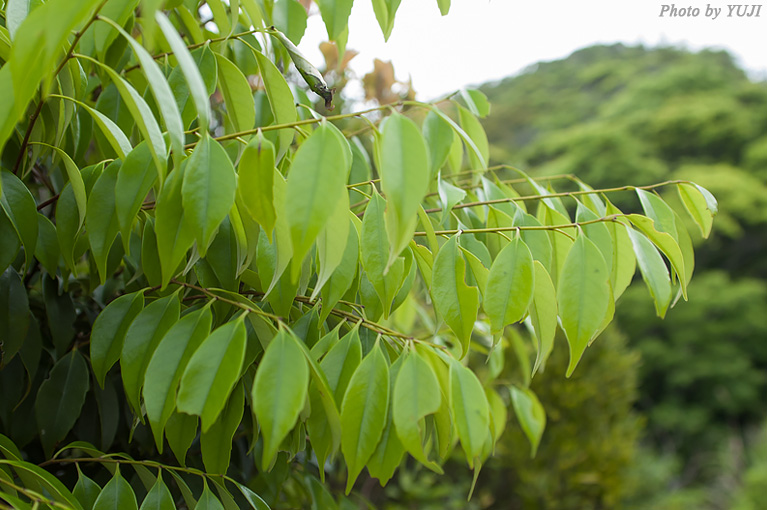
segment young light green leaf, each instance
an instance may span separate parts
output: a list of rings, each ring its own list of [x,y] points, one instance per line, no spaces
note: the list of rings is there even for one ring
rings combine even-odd
[[[690,216],[700,229],[703,237],[707,239],[710,234],[713,223],[713,217],[718,211],[718,207],[716,199],[706,189],[694,184],[681,183],[677,185],[677,190],[682,201],[686,209]]]
[[[430,169],[430,177],[434,177],[446,162],[455,137],[455,134],[451,126],[441,117],[433,111],[429,111],[422,126],[423,134],[425,140],[429,151]]]
[[[465,102],[470,112],[477,117],[486,117],[490,111],[490,104],[485,94],[479,90],[475,89],[462,89],[460,92],[461,96]]]
[[[510,386],[510,393],[513,407],[518,420],[531,445],[531,457],[535,456],[546,425],[546,414],[536,395],[528,388],[520,388],[516,386]]]
[[[350,231],[354,228],[349,217],[349,207],[348,194],[344,193],[334,205],[332,214],[318,237],[316,242],[318,263],[317,280],[311,298],[315,299],[320,292],[322,288],[342,262],[346,251],[346,244],[348,240]]]
[[[572,374],[587,346],[598,333],[611,301],[612,297],[607,269],[602,254],[593,242],[584,235],[580,235],[572,246],[562,267],[558,285],[558,306],[562,327],[566,335],[570,349],[570,361],[567,371],[567,378]]]
[[[353,374],[343,400],[341,411],[342,436],[341,447],[348,469],[346,492],[348,494],[364,466],[375,450],[384,429],[390,394],[389,366],[381,350],[380,345],[376,345],[362,361]]]
[[[673,235],[664,231],[659,231],[659,225],[652,219],[636,214],[627,215],[630,222],[661,250],[668,259],[680,282],[683,296],[687,299],[686,287],[687,288],[686,272],[683,254],[676,238],[677,234],[675,223],[666,221],[664,228],[673,228]]]
[[[345,245],[343,256],[339,265],[321,289],[322,305],[322,309],[320,317],[320,322],[324,322],[338,302],[350,288],[358,271],[358,263],[360,250],[359,245],[359,234],[352,224],[349,230]],[[350,224],[354,221],[350,219]]]
[[[425,417],[438,411],[441,405],[440,388],[437,378],[428,362],[421,357],[416,350],[411,350],[402,363],[393,388],[393,404],[392,408],[393,420],[397,436],[404,447],[414,458],[430,469],[440,474],[444,472],[438,464],[429,459],[423,445],[423,439],[425,435]]]
[[[123,160],[133,147],[125,134],[117,124],[111,119],[98,110],[91,107],[85,103],[72,99],[79,107],[83,109],[92,116],[94,121],[101,131],[119,158]]]
[[[483,304],[484,309],[490,319],[492,331],[499,334],[505,326],[523,319],[533,298],[534,282],[534,274],[532,254],[527,246],[518,236],[503,248],[494,261],[489,272]]]
[[[480,457],[485,440],[489,432],[490,422],[488,402],[481,384],[474,373],[455,359],[451,359],[449,373],[449,399],[454,418],[458,436],[470,467],[474,468],[475,461]]]
[[[480,169],[485,168],[489,159],[489,145],[485,131],[478,119],[468,110],[458,105],[460,124],[463,130],[473,142],[478,152],[480,157],[473,151],[469,151],[468,155],[472,169]]]
[[[450,8],[451,2],[450,0],[437,0],[438,5],[442,16],[444,16],[448,14]]]
[[[395,113],[386,119],[383,129],[380,145],[380,172],[382,193],[387,197],[386,222],[386,230],[390,245],[389,257],[386,265],[387,270],[412,239],[417,220],[417,213],[422,200],[428,189],[430,173],[428,150],[419,129],[413,121],[402,115]]]
[[[201,343],[209,335],[212,322],[212,315],[210,307],[205,307],[183,317],[171,327],[159,343],[147,367],[144,381],[143,394],[146,412],[159,452],[163,451],[163,433],[165,425],[172,414],[176,403],[176,393],[183,373],[190,359]]]
[[[178,322],[180,311],[180,301],[177,292],[163,298],[155,300],[144,308],[136,317],[128,329],[124,341],[120,361],[122,380],[127,399],[137,416],[142,416],[140,402],[140,395],[148,365],[157,346],[174,323]]]
[[[11,172],[2,170],[0,176],[2,194],[0,194],[0,205],[6,214],[24,247],[25,255],[25,270],[31,270],[38,236],[38,224],[37,211],[34,199],[25,184]]]
[[[97,316],[92,328],[90,346],[90,358],[93,371],[99,385],[103,388],[106,373],[119,358],[122,351],[125,336],[132,322],[142,309],[144,305],[143,290],[123,295],[113,301]]]
[[[672,295],[669,270],[657,249],[645,236],[633,229],[627,227],[628,235],[632,243],[640,271],[654,301],[657,315],[663,319],[670,303]]]
[[[229,212],[234,203],[237,183],[235,169],[224,148],[216,141],[205,134],[188,160],[188,164],[184,172],[182,189],[181,190],[184,215],[196,238],[198,251],[203,258],[206,254],[208,247],[218,227]]]
[[[176,508],[172,494],[162,479],[162,471],[160,470],[156,480],[150,491],[146,495],[141,505],[140,510],[174,510]]]
[[[254,412],[262,431],[264,442],[262,465],[269,467],[282,441],[294,427],[299,415],[303,409],[307,395],[309,379],[309,369],[301,347],[297,344],[298,340],[287,330],[281,329],[277,336],[271,340],[259,365],[253,385],[252,395]]]
[[[318,4],[322,18],[326,28],[329,40],[335,41],[348,26],[348,19],[352,8],[353,0],[319,0]]]
[[[465,263],[459,251],[457,244],[457,236],[452,236],[449,241],[442,246],[434,261],[431,292],[435,308],[458,338],[461,344],[462,357],[468,353],[471,336],[479,304],[479,293],[477,288],[468,286],[464,281]]]
[[[174,170],[164,184],[157,201],[155,211],[155,228],[158,252],[161,266],[163,288],[167,285],[171,278],[175,275],[179,265],[185,257],[188,250],[194,243],[195,235],[183,205],[183,182],[189,159],[186,159],[179,168]]]
[[[532,372],[533,376],[545,364],[553,348],[557,325],[557,317],[558,313],[556,293],[555,288],[550,276],[541,262],[536,260],[534,264],[535,275],[533,296],[529,310],[530,316],[537,342],[537,351],[535,363]]]
[[[85,225],[87,230],[92,255],[95,260],[100,279],[103,284],[106,280],[107,262],[110,250],[117,236],[119,229],[115,206],[115,192],[118,175],[122,163],[118,160],[107,166],[98,178],[89,195]]]
[[[145,198],[157,179],[157,175],[154,169],[152,155],[146,142],[141,142],[124,158],[122,166],[117,176],[115,191],[115,208],[117,219],[126,253],[129,252],[129,245],[131,228]]]
[[[233,437],[242,419],[244,411],[244,396],[243,383],[237,385],[220,415],[207,432],[203,432],[200,437],[200,441],[203,463],[207,473],[225,474],[230,465]]]
[[[63,357],[54,365],[48,378],[40,386],[35,403],[35,415],[42,444],[48,458],[52,455],[54,446],[60,441],[65,438],[79,416],[89,387],[89,378],[87,364],[82,355],[76,350],[72,350],[70,354]]]
[[[391,397],[386,419],[386,423],[380,439],[375,450],[367,463],[367,468],[370,476],[378,479],[382,487],[391,479],[396,469],[400,465],[405,454],[405,450],[397,435],[393,419],[393,411],[394,399]],[[399,356],[394,362],[390,368],[390,394],[393,395],[396,382],[401,367],[404,360],[404,356]]]
[[[118,465],[111,480],[105,485],[94,504],[93,510],[138,510],[138,506],[136,497],[130,484],[124,479],[120,473]]]
[[[293,249],[293,265],[291,279],[296,282],[302,261],[334,210],[326,204],[335,204],[347,190],[345,186],[351,163],[350,150],[346,141],[336,128],[328,123],[322,123],[300,147],[295,155],[288,175],[285,205]]]
[[[170,88],[160,68],[148,51],[118,24],[104,17],[104,19],[127,40],[137,57],[147,79],[149,87],[164,121],[171,143],[174,155],[174,160],[178,165],[184,156],[184,129],[180,113]]]
[[[162,12],[158,11],[155,15],[155,20],[163,33],[179,64],[179,66],[187,82],[196,108],[199,119],[199,125],[208,127],[210,116],[210,105],[206,88],[200,72],[184,42],[179,35],[175,28],[168,19]]]
[[[284,124],[296,121],[297,113],[294,98],[289,86],[283,75],[271,60],[255,49],[254,51],[274,119],[275,124]],[[277,160],[281,159],[288,149],[293,138],[294,129],[281,129],[279,133],[279,148]]]
[[[245,354],[247,335],[243,315],[213,331],[192,356],[182,376],[177,401],[177,407],[179,411],[200,416],[202,423],[202,431],[206,432],[215,421],[223,408],[239,376]]]
[[[256,113],[252,93],[247,79],[236,65],[220,54],[216,53],[218,77],[218,87],[222,94],[226,105],[228,116],[232,123],[234,130],[238,132],[252,129],[255,124]]]
[[[612,238],[613,244],[612,256],[613,256],[610,279],[615,301],[619,298],[630,284],[636,271],[636,257],[631,241],[627,232],[628,227],[623,223],[619,221],[607,222],[606,226]],[[606,214],[620,214],[620,211],[608,202],[606,210]]]
[[[400,4],[401,0],[373,0],[373,6],[375,15],[384,37],[384,40],[387,41],[391,34],[394,24],[395,16]]]
[[[440,223],[444,223],[446,219],[455,205],[463,200],[466,196],[466,191],[451,184],[444,179],[438,178],[438,193],[442,210],[440,221]]]
[[[275,158],[274,145],[259,133],[256,137],[252,138],[244,150],[238,166],[239,175],[237,192],[250,217],[261,225],[270,241],[276,221],[276,216],[274,204],[273,186],[275,170]]]

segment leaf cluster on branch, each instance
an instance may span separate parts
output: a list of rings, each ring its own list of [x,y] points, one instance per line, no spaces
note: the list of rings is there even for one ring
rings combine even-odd
[[[298,51],[307,11],[294,0],[206,1],[218,32],[210,32],[198,1],[141,2],[133,0],[23,2],[8,0],[0,33],[0,145],[3,149],[0,226],[0,334],[2,338],[2,386],[0,499],[13,508],[137,507],[137,492],[145,505],[230,508],[332,497],[317,479],[345,471],[347,495],[364,469],[385,485],[408,454],[437,474],[458,443],[476,474],[504,430],[510,404],[535,450],[545,427],[545,411],[530,388],[475,373],[467,355],[473,351],[490,356],[510,347],[506,327],[520,323],[538,353],[528,375],[544,370],[558,327],[566,335],[570,351],[569,376],[589,346],[612,320],[616,302],[639,268],[660,316],[686,291],[693,269],[692,243],[679,214],[653,191],[660,186],[676,187],[686,211],[707,236],[717,204],[708,191],[687,181],[595,190],[571,175],[535,180],[516,168],[488,167],[488,143],[480,121],[491,108],[482,93],[468,89],[431,104],[408,100],[360,111],[321,116],[305,91],[307,86],[329,101],[323,76]],[[330,38],[345,47],[349,2],[317,1]],[[390,35],[399,1],[373,1],[384,35]],[[610,202],[609,194],[636,191],[642,213],[623,213]],[[291,62],[305,81],[289,83]]]

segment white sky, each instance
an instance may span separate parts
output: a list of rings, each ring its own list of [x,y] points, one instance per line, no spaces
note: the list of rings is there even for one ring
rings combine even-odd
[[[445,18],[440,16],[436,0],[402,0],[389,41],[385,44],[373,12],[370,0],[356,0],[349,22],[350,35],[347,47],[361,52],[352,62],[352,68],[360,77],[373,69],[373,58],[393,61],[397,78],[406,82],[410,75],[420,100],[431,99],[465,86],[503,78],[515,74],[535,62],[564,58],[575,50],[598,43],[616,43],[655,45],[662,44],[680,45],[696,51],[705,47],[728,49],[742,65],[758,77],[767,78],[767,3],[763,4],[758,17],[727,17],[728,3],[677,0],[676,6],[691,6],[701,8],[698,17],[659,17],[663,1],[575,0],[453,0],[450,12]],[[328,37],[318,13],[310,17],[306,34],[300,45],[301,50],[314,61],[323,62],[317,44]],[[722,8],[718,18],[706,17],[706,6]]]

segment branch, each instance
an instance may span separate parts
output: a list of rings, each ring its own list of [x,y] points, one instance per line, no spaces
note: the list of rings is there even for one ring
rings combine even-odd
[[[559,231],[564,234],[561,230],[567,228],[577,228],[586,225],[603,222],[616,222],[618,218],[628,216],[627,214],[614,214],[608,216],[592,220],[558,225],[520,226],[514,226],[491,228],[463,229],[455,229],[434,231],[434,235],[452,235],[460,233],[473,234],[494,233],[514,231],[523,231],[527,230],[534,231]],[[413,236],[426,236],[427,232],[415,232]]]

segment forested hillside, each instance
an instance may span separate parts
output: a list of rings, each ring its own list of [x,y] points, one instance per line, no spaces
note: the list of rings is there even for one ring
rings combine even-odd
[[[764,442],[764,430],[757,432],[767,412],[767,323],[763,317],[767,306],[767,234],[767,83],[750,79],[727,52],[715,51],[690,52],[671,48],[652,49],[614,45],[582,49],[563,60],[538,64],[517,76],[482,87],[494,108],[484,121],[491,147],[492,160],[510,162],[535,175],[575,174],[596,186],[640,185],[664,180],[691,179],[710,189],[720,202],[720,215],[709,243],[698,246],[693,294],[662,322],[645,298],[646,289],[634,284],[621,299],[616,329],[641,356],[639,362],[621,366],[627,380],[638,370],[637,415],[601,432],[604,442],[611,442],[619,429],[627,441],[626,423],[644,422],[640,451],[622,445],[626,476],[611,481],[588,469],[589,459],[572,460],[581,480],[575,484],[585,493],[611,482],[624,501],[652,509],[694,504],[712,508],[765,508],[765,500],[748,499],[748,485],[765,481],[764,458],[759,457],[758,441]],[[547,432],[538,457],[562,458],[569,450],[558,438],[556,419]],[[592,385],[615,392],[616,388],[602,383],[616,377],[609,371],[584,371]],[[528,503],[562,485],[562,479],[528,496]],[[607,421],[626,411],[617,403]],[[559,384],[555,376],[547,376],[539,385]],[[628,191],[623,198],[630,204],[637,197]],[[624,351],[621,341],[605,348]],[[610,502],[602,497],[590,501]]]

